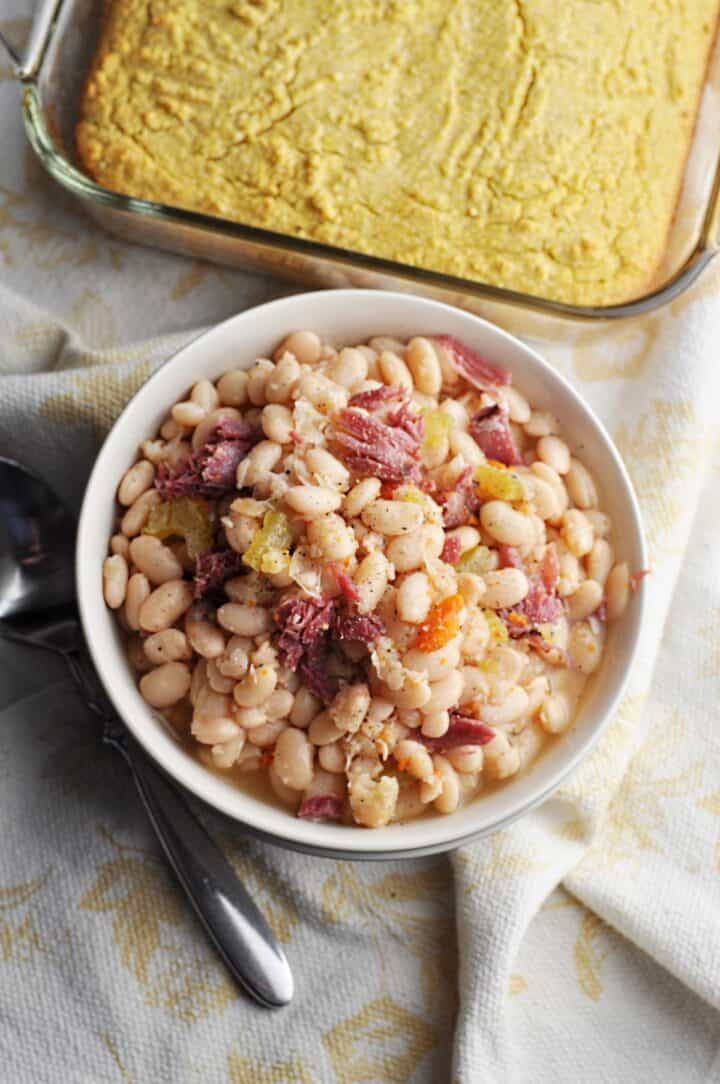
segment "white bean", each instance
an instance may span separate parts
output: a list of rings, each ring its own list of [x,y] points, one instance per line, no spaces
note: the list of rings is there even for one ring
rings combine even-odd
[[[482,526],[491,537],[500,543],[520,547],[527,547],[533,544],[534,538],[534,531],[532,522],[528,517],[517,511],[503,501],[491,500],[482,506],[480,516]]]
[[[596,486],[591,474],[581,461],[572,457],[566,479],[567,490],[574,504],[581,510],[595,508],[598,503],[598,494]]]
[[[422,781],[431,779],[434,773],[433,762],[431,755],[422,743],[407,738],[397,743],[393,750],[393,754],[399,769]]]
[[[206,410],[200,405],[191,401],[182,401],[175,404],[171,409],[172,419],[179,425],[185,428],[195,428],[206,416]]]
[[[194,718],[191,725],[191,732],[196,741],[206,745],[212,745],[223,744],[240,736],[242,732],[238,725],[228,716],[219,716],[212,718]]]
[[[277,681],[277,671],[270,666],[266,665],[257,667],[252,666],[244,678],[234,686],[233,695],[236,704],[240,707],[256,707],[264,703],[275,689]]]
[[[509,691],[499,704],[488,703],[480,705],[478,710],[480,718],[486,725],[493,727],[507,725],[527,714],[529,702],[528,694],[523,687],[515,685],[511,687]]]
[[[621,616],[627,605],[629,597],[629,571],[627,563],[623,562],[614,566],[608,576],[606,587],[607,617],[609,621],[615,620]]]
[[[187,661],[192,657],[192,651],[185,635],[179,629],[171,628],[150,635],[143,642],[144,651],[149,661],[156,667],[168,662]]]
[[[216,659],[223,655],[225,648],[225,638],[221,630],[212,622],[205,617],[201,609],[193,608],[188,613],[185,620],[185,633],[194,651],[201,656],[207,659]]]
[[[313,474],[317,482],[324,487],[343,490],[349,483],[350,475],[347,469],[338,458],[324,448],[310,448],[305,455],[306,465]]]
[[[421,724],[421,731],[424,736],[430,738],[435,738],[442,737],[449,729],[450,716],[448,710],[442,710],[425,716]]]
[[[190,397],[191,401],[201,406],[207,413],[217,408],[219,401],[218,394],[214,385],[208,379],[201,379],[193,386]]]
[[[392,818],[396,807],[399,790],[398,780],[393,777],[383,776],[375,780],[367,773],[358,773],[353,778],[349,786],[349,803],[354,818],[357,823],[369,828],[376,828],[386,825]]]
[[[272,625],[271,613],[262,606],[229,602],[219,608],[216,615],[218,623],[234,635],[245,637],[252,637],[270,632]]]
[[[528,595],[529,585],[527,577],[522,570],[513,567],[509,567],[484,574],[485,591],[483,598],[484,605],[492,609],[503,609],[511,607],[523,600]]]
[[[477,466],[485,462],[485,456],[472,436],[467,432],[461,429],[453,428],[449,436],[449,445],[453,455],[459,455],[469,465],[473,467]]]
[[[612,527],[611,521],[608,515],[595,508],[588,508],[585,512],[586,517],[591,524],[596,537],[601,538],[606,538],[610,535]]]
[[[139,684],[141,694],[148,704],[157,709],[165,709],[175,704],[185,696],[189,691],[191,679],[189,668],[181,662],[171,661],[160,666],[141,677]]]
[[[381,551],[375,550],[367,555],[359,564],[354,577],[356,587],[360,596],[357,605],[358,613],[367,614],[372,612],[379,602],[387,586],[389,569],[388,560]]]
[[[370,477],[358,482],[345,497],[343,505],[343,512],[347,520],[357,517],[367,505],[374,501],[380,492],[382,484],[378,478]]]
[[[589,577],[604,586],[614,563],[614,555],[612,547],[605,538],[599,537],[594,540],[592,549],[586,558],[586,565]]]
[[[429,612],[432,602],[432,591],[429,579],[425,573],[418,571],[405,576],[398,590],[397,597],[397,609],[398,617],[403,621],[414,624],[419,624],[425,620]]]
[[[290,714],[293,707],[294,697],[292,693],[286,689],[276,688],[262,705],[262,709],[270,721],[278,719],[287,719]]]
[[[310,402],[320,412],[326,414],[334,413],[347,405],[348,397],[347,389],[333,382],[319,372],[306,372],[301,375],[298,385],[298,396]]]
[[[247,734],[247,738],[250,743],[259,748],[268,748],[274,745],[279,737],[287,728],[287,723],[283,720],[274,720],[265,722],[249,730]]]
[[[501,399],[509,414],[510,421],[519,425],[526,425],[531,416],[531,409],[526,399],[517,389],[510,385],[501,387],[500,392]]]
[[[440,392],[442,384],[442,374],[436,351],[430,340],[422,337],[414,337],[408,344],[406,352],[406,362],[411,374],[415,387],[422,393],[429,396],[436,397]]]
[[[314,745],[319,746],[327,745],[338,741],[344,736],[344,732],[338,727],[330,715],[328,711],[323,711],[312,719],[309,725],[308,734],[310,740]]]
[[[472,607],[477,605],[483,597],[485,590],[485,584],[483,578],[479,575],[472,573],[460,573],[457,577],[457,587],[458,591],[462,596],[466,606]]]
[[[132,561],[139,571],[145,574],[150,583],[157,586],[170,580],[182,578],[183,568],[181,563],[171,549],[158,538],[150,535],[139,535],[130,542],[129,550]]]
[[[404,655],[403,662],[406,667],[413,670],[423,672],[427,675],[430,681],[436,682],[448,676],[448,674],[456,668],[460,660],[460,654],[459,641],[456,639],[443,647],[431,652],[424,652],[415,648],[410,650]]]
[[[563,516],[561,532],[562,537],[571,553],[579,558],[591,552],[594,540],[592,525],[582,511],[575,509],[569,509]]]
[[[303,790],[310,785],[313,775],[314,750],[304,731],[290,726],[282,732],[277,739],[273,761],[273,766],[279,777],[285,785],[297,790]]]
[[[538,714],[538,720],[545,731],[551,734],[557,734],[566,730],[570,722],[571,717],[569,704],[566,698],[558,693],[545,698]]]
[[[137,462],[125,473],[118,489],[118,502],[124,506],[130,506],[145,492],[149,489],[153,482],[155,474],[155,468],[147,459],[142,459]]]
[[[463,686],[460,699],[461,704],[480,698],[486,697],[489,690],[489,682],[488,675],[476,666],[467,665],[462,668]]]
[[[539,458],[559,475],[566,475],[570,469],[571,460],[568,446],[563,440],[556,436],[549,435],[541,437],[538,441],[536,450]]]
[[[368,363],[367,359],[360,350],[353,348],[344,348],[332,362],[327,366],[327,374],[332,380],[350,390],[354,390],[358,384],[367,378],[368,368]]]
[[[465,745],[456,747],[448,751],[446,755],[448,760],[455,770],[462,774],[474,774],[482,771],[484,758],[483,746],[474,745]]]
[[[458,778],[454,768],[446,757],[436,754],[433,758],[435,770],[440,780],[441,786],[440,792],[434,801],[434,806],[437,811],[443,814],[449,814],[455,811],[458,807],[460,799],[460,790]]]
[[[591,674],[597,669],[600,663],[602,651],[602,644],[600,639],[592,630],[587,622],[581,621],[573,624],[569,629],[567,649],[571,661],[575,668],[584,674]]]
[[[268,439],[281,445],[289,443],[292,439],[291,434],[294,427],[294,421],[292,413],[287,406],[280,404],[267,404],[263,409],[261,418],[263,431]]]
[[[265,387],[265,395],[267,403],[287,403],[291,398],[294,386],[299,379],[301,370],[298,362],[292,354],[285,354],[278,362],[273,373],[269,375]]]
[[[121,520],[120,527],[122,534],[130,539],[141,532],[145,525],[152,509],[161,503],[160,493],[155,489],[149,489],[139,496],[126,512]]]
[[[484,762],[484,772],[492,778],[501,779],[507,778],[517,772],[520,766],[520,756],[516,747],[511,745],[506,735],[501,732],[497,732],[492,740],[483,746]]]
[[[302,364],[315,365],[320,359],[322,344],[318,335],[313,332],[301,330],[290,334],[280,345],[276,350],[273,356],[276,361],[281,360],[284,354],[288,353],[293,355]]]
[[[312,519],[336,511],[342,503],[342,495],[322,486],[299,485],[289,487],[285,495],[286,503],[304,519]]]
[[[440,711],[449,709],[458,703],[463,690],[463,675],[461,671],[456,669],[437,682],[431,683],[430,688],[430,697],[424,704],[418,705],[423,714],[430,715]]]
[[[110,547],[111,555],[120,555],[127,561],[129,557],[129,541],[127,537],[119,533],[112,536],[110,542]]]
[[[382,499],[377,499],[366,507],[361,514],[361,518],[364,524],[372,530],[387,536],[397,536],[407,534],[416,530],[423,524],[423,512],[421,507],[415,503]]]
[[[177,579],[165,583],[156,588],[148,597],[141,606],[139,614],[139,624],[141,629],[146,632],[158,632],[173,625],[185,612],[191,605],[193,598],[193,588],[187,581]]]
[[[326,560],[344,561],[353,556],[357,548],[357,544],[353,531],[349,528],[341,515],[332,513],[307,522],[307,537],[311,547],[316,547]]]
[[[119,609],[125,600],[128,578],[128,567],[127,562],[121,554],[114,554],[103,561],[103,591],[106,604],[111,609]]]
[[[529,436],[536,437],[541,437],[557,433],[559,426],[556,418],[550,412],[537,411],[533,410],[528,420],[524,424],[525,431]]]
[[[390,386],[403,388],[409,392],[413,390],[413,379],[410,370],[401,357],[391,349],[382,349],[379,358],[379,368],[384,383]]]
[[[218,769],[227,770],[235,764],[242,753],[245,746],[246,738],[245,734],[241,731],[237,736],[227,741],[211,747],[211,756],[214,764]]]
[[[439,557],[445,541],[445,532],[441,526],[433,524],[428,524],[406,535],[391,538],[387,547],[387,556],[398,572],[408,572],[422,567],[426,557]]]
[[[151,593],[151,587],[148,579],[142,572],[136,572],[128,580],[125,603],[125,618],[130,629],[136,631],[140,630],[140,611],[145,601]]]
[[[568,616],[571,620],[582,620],[593,614],[602,601],[603,593],[603,586],[593,579],[586,579],[581,583],[573,594],[567,600]]]
[[[308,727],[316,716],[320,713],[322,706],[320,700],[305,687],[300,687],[295,696],[293,706],[290,715],[290,721],[293,725],[304,729]]]
[[[248,374],[246,370],[235,369],[228,371],[221,376],[217,384],[217,389],[221,403],[227,406],[235,408],[243,406],[247,401]]]
[[[259,358],[255,363],[248,371],[248,382],[247,387],[248,397],[251,403],[256,406],[263,406],[266,401],[266,387],[274,371],[274,365],[269,359]]]
[[[319,747],[317,756],[319,765],[327,772],[334,774],[344,775],[345,771],[345,766],[346,756],[341,740],[333,743]]]

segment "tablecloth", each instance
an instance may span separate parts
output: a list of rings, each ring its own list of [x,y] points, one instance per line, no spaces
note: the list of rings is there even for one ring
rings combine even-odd
[[[233,987],[172,880],[121,764],[105,749],[58,662],[3,643],[0,651],[0,1080],[20,1084],[229,1082],[233,1084],[495,1084],[499,1082],[700,1082],[720,1080],[720,562],[717,555],[720,520],[720,267],[715,267],[683,298],[644,319],[597,327],[548,324],[495,308],[490,315],[538,346],[600,412],[627,462],[642,504],[651,552],[650,620],[629,690],[596,750],[551,800],[506,831],[445,857],[371,864],[313,859],[247,840],[232,823],[198,809],[256,895],[295,969],[298,992],[292,1007],[272,1014],[256,1007]],[[120,406],[151,370],[200,328],[295,287],[124,244],[105,235],[42,174],[23,138],[18,89],[0,63],[0,453],[18,457],[44,476],[75,509],[95,453]],[[10,0],[0,27],[18,41],[28,32],[30,4]]]

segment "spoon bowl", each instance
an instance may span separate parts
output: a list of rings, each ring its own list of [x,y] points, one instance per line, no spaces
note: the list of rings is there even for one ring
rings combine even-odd
[[[0,457],[0,619],[24,613],[43,611],[75,599],[73,560],[76,527],[74,519],[47,484],[13,460]]]

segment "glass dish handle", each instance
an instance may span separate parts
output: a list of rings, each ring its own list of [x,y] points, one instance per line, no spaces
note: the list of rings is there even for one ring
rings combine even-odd
[[[13,68],[15,76],[22,81],[33,78],[37,75],[51,32],[60,10],[63,0],[40,0],[36,9],[27,43],[21,52],[7,38],[0,30],[0,42],[7,53]]]

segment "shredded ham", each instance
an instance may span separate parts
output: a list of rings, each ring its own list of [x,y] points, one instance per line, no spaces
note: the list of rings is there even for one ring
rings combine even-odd
[[[194,575],[194,592],[195,598],[200,598],[212,593],[219,591],[227,580],[238,575],[245,570],[242,561],[241,555],[233,550],[228,549],[219,551],[212,551],[198,555],[196,561]]]
[[[302,684],[306,687],[324,703],[329,704],[333,701],[338,691],[338,680],[327,673],[327,652],[320,648],[307,658],[301,661],[298,667],[298,671]]]
[[[518,550],[514,547],[509,545],[502,544],[498,546],[498,565],[500,569],[509,568],[524,569],[523,562]]]
[[[331,794],[319,794],[303,800],[298,811],[297,816],[304,819],[327,822],[341,819],[343,808],[343,801],[341,797]]]
[[[376,614],[361,615],[343,610],[336,610],[332,623],[332,635],[339,640],[359,641],[369,648],[385,633],[385,627],[381,618]]]
[[[406,395],[402,388],[383,385],[376,388],[354,394],[349,400],[348,406],[360,408],[371,412],[379,407],[384,406],[396,399],[403,399]]]
[[[420,480],[419,454],[420,440],[405,429],[391,426],[360,410],[347,408],[339,411],[335,418],[334,441],[346,465],[359,476],[373,476],[388,482],[414,482]]]
[[[509,423],[509,416],[506,410],[496,403],[479,411],[470,421],[468,430],[488,459],[492,459],[507,465],[522,463],[522,458],[516,446]]]
[[[636,593],[639,589],[643,579],[650,574],[650,569],[643,569],[635,572],[630,576],[630,583],[632,591]]]
[[[455,565],[459,561],[462,550],[460,539],[457,537],[447,537],[440,555],[442,560],[447,563]]]
[[[237,467],[251,449],[262,437],[262,431],[241,418],[221,418],[203,446],[194,451],[190,457],[172,466],[165,463],[159,465],[154,485],[165,500],[174,500],[184,496],[216,499],[234,489]]]
[[[559,561],[556,546],[550,542],[547,546],[539,567],[539,572],[541,580],[547,592],[551,593],[556,591],[559,580]]]
[[[549,544],[536,570],[527,573],[529,588],[528,593],[522,601],[503,614],[510,636],[516,638],[524,635],[535,626],[556,621],[564,613],[564,604],[557,594],[557,587],[559,576],[559,565],[555,545]],[[524,565],[519,553],[515,547],[502,545],[497,548],[500,568],[512,567],[524,569]]]
[[[282,662],[292,670],[296,670],[304,656],[312,653],[318,642],[323,640],[332,620],[334,605],[333,599],[317,598],[293,598],[285,599],[273,614],[273,619],[281,630],[277,640],[277,646],[281,654]]]
[[[490,364],[463,342],[450,335],[439,335],[432,337],[446,349],[453,368],[473,386],[482,390],[489,386],[498,385],[503,385],[511,383],[511,375],[508,371]]]
[[[353,579],[335,562],[328,562],[338,586],[345,598],[352,602],[357,602],[360,598],[360,593]]]
[[[434,499],[441,505],[443,514],[443,524],[446,529],[452,529],[456,527],[465,525],[478,509],[479,503],[472,475],[472,468],[468,466],[463,471],[457,480],[454,489],[448,492],[435,494]]]
[[[568,668],[570,668],[571,664],[568,654],[565,650],[554,644],[547,642],[537,630],[530,630],[526,635],[526,640],[527,644],[547,661],[553,665]]]
[[[436,738],[428,738],[419,733],[419,740],[432,752],[442,753],[448,750],[467,745],[484,745],[494,738],[495,732],[477,719],[458,711],[451,711],[449,728],[443,736]]]
[[[382,620],[374,615],[363,616],[349,611],[345,602],[325,597],[285,599],[273,614],[273,618],[280,631],[276,643],[283,663],[290,669],[298,672],[303,684],[325,703],[331,702],[338,690],[338,680],[328,674],[328,660],[334,640],[351,640],[360,642],[369,647],[385,632]]]

